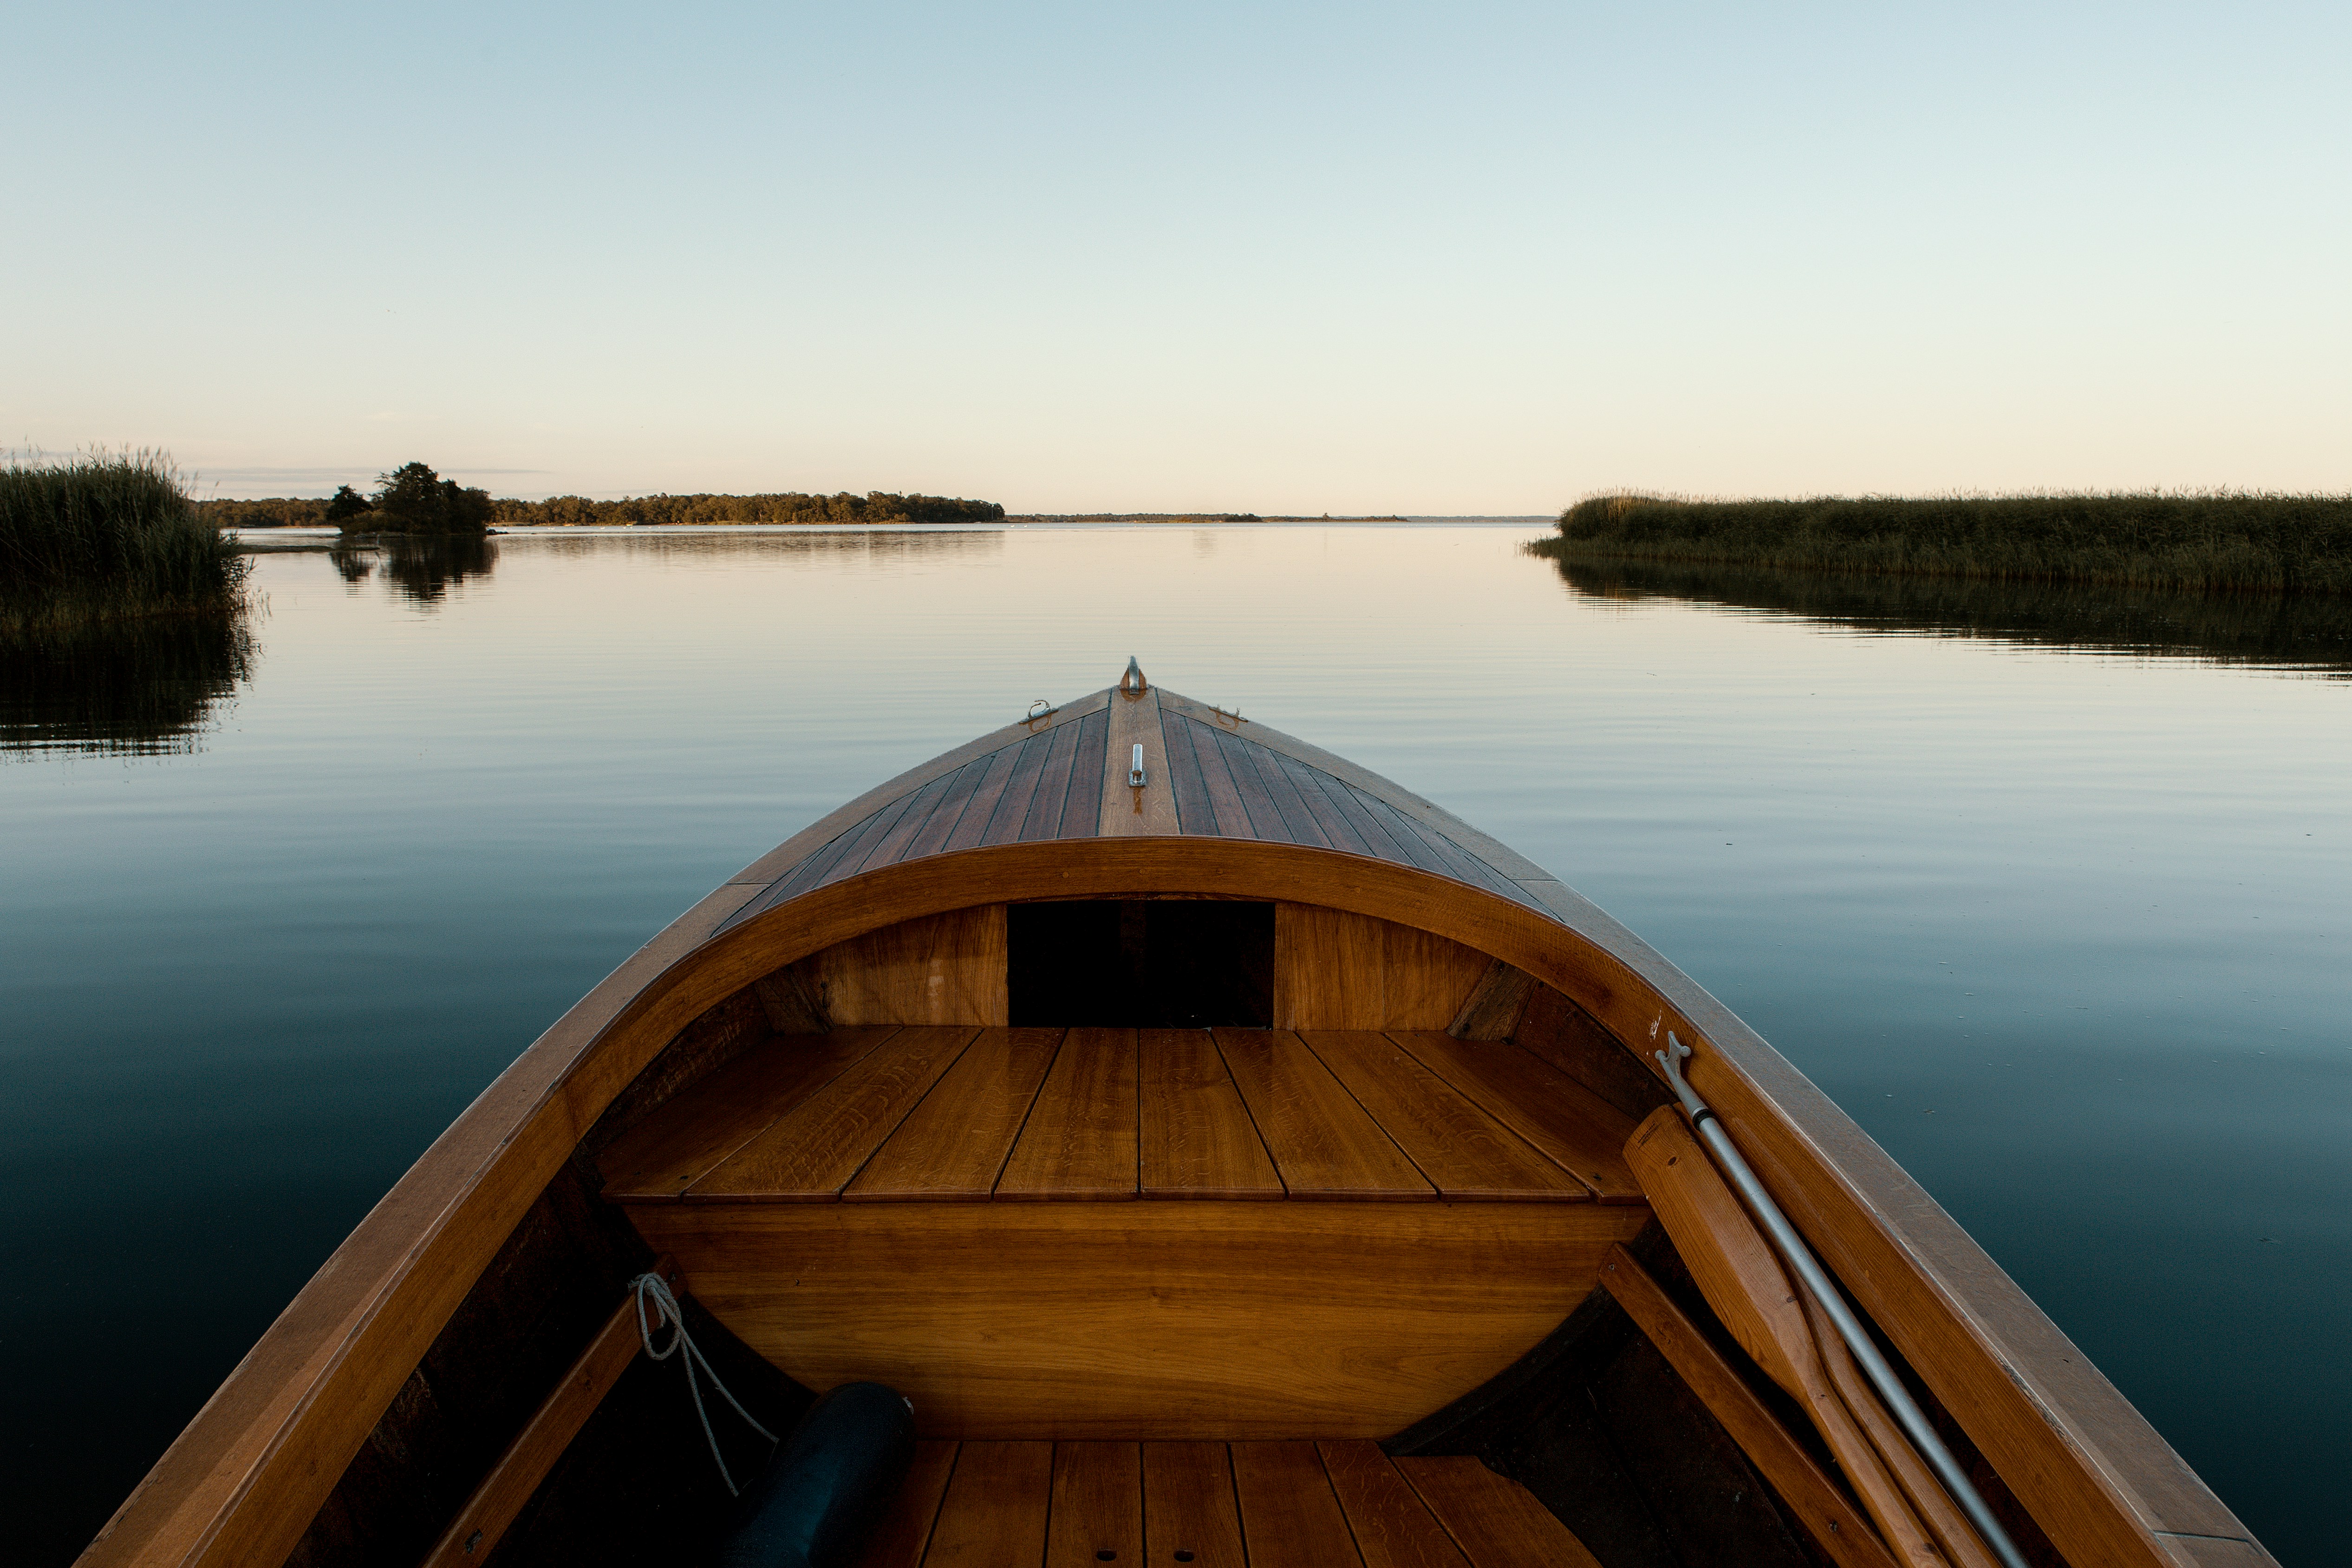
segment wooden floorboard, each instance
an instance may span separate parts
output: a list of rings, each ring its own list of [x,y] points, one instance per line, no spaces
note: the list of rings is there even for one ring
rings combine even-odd
[[[1224,1443],[1204,1442],[1148,1442],[1142,1445],[1147,1562],[1155,1564],[1188,1563],[1194,1568],[1247,1568],[1228,1448]]]
[[[1641,1203],[1643,1196],[1622,1153],[1635,1124],[1630,1117],[1531,1053],[1506,1041],[1462,1041],[1440,1031],[1391,1031],[1391,1038],[1436,1074],[1594,1190],[1604,1203]]]
[[[1598,1568],[1581,1542],[1528,1491],[1471,1457],[1391,1459],[1371,1441],[1120,1442],[924,1442],[893,1507],[859,1561],[858,1568],[1086,1568],[1187,1563],[1192,1568]]]
[[[1207,1031],[1196,1030],[1146,1030],[1139,1031],[1140,1137],[1139,1176],[1141,1195],[1155,1198],[1281,1198],[1286,1191],[1223,1058]]]
[[[894,1502],[877,1528],[859,1561],[856,1568],[919,1568],[954,1466],[958,1444],[945,1441],[918,1442],[914,1458]]]
[[[1362,1560],[1355,1547],[1344,1516],[1313,1442],[1238,1442],[1230,1447],[1244,1539],[1251,1568],[1361,1568]]]
[[[1586,1186],[1443,1081],[1383,1033],[1359,1031],[1304,1031],[1301,1038],[1442,1195],[1450,1199],[1585,1201],[1591,1196]]]
[[[1065,1031],[1057,1029],[983,1029],[882,1143],[842,1194],[848,1201],[984,1200],[991,1196],[1054,1061]]]
[[[1218,1029],[1213,1034],[1288,1194],[1293,1197],[1396,1199],[1435,1198],[1435,1189],[1297,1035],[1289,1031]]]
[[[1010,1568],[1042,1563],[1047,1532],[1054,1445],[1044,1441],[963,1442],[923,1561],[925,1568]]]
[[[772,1124],[688,1190],[688,1197],[721,1200],[817,1201],[835,1197],[877,1147],[980,1031],[968,1026],[912,1026],[903,1029]]]
[[[1327,1440],[1317,1445],[1366,1568],[1466,1568],[1464,1554],[1376,1442]]]
[[[1478,1458],[1464,1456],[1401,1458],[1393,1461],[1448,1531],[1474,1568],[1601,1568],[1580,1540],[1524,1488],[1487,1469]]]
[[[1113,1199],[1135,1197],[1139,1190],[1138,1051],[1134,1030],[1082,1028],[1069,1030],[995,1188],[995,1197],[1009,1199]]]
[[[1045,1568],[1099,1568],[1103,1563],[1140,1564],[1144,1561],[1142,1476],[1140,1445],[1133,1442],[1062,1442],[1055,1444],[1050,1525],[1045,1555]]]
[[[609,1145],[598,1158],[608,1200],[631,1201],[676,1197],[895,1033],[895,1026],[851,1026],[820,1035],[777,1037],[759,1045],[687,1088]]]

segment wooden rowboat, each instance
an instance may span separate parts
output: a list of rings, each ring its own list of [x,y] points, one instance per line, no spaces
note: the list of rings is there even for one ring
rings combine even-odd
[[[863,1559],[867,1563],[1602,1564],[2261,1564],[2273,1559],[2135,1410],[1920,1187],[1770,1047],[1660,956],[1542,870],[1425,800],[1305,742],[1149,685],[1132,664],[1117,685],[982,737],[852,800],[734,876],[626,961],[525,1051],[393,1188],[266,1333],[87,1551],[88,1565],[706,1561],[731,1508],[677,1370],[644,1356],[630,1281],[667,1279],[708,1359],[751,1415],[779,1433],[816,1392],[871,1379],[908,1396],[920,1443]],[[714,1443],[740,1474],[766,1453],[713,1398]]]

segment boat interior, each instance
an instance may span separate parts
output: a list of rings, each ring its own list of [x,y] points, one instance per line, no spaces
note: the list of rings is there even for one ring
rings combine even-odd
[[[848,803],[739,873],[589,995],[478,1102],[344,1245],[94,1545],[85,1563],[265,1563],[299,1568],[717,1561],[778,1437],[841,1389],[886,1385],[911,1408],[911,1458],[846,1568],[1197,1563],[1202,1568],[1492,1568],[1548,1563],[1626,1568],[2051,1568],[2067,1562],[2258,1564],[2270,1560],[2013,1285],[1811,1085],[1696,986],[1539,869],[1393,783],[1243,718],[1149,686],[1132,664],[1119,685],[982,737]],[[1705,1048],[1691,1070],[1830,1259],[1879,1360],[2011,1543],[1998,1557],[1923,1466],[1804,1286],[1792,1287],[1699,1145],[1654,1051],[1676,1035]],[[645,1304],[656,1281],[675,1334],[662,1349]]]

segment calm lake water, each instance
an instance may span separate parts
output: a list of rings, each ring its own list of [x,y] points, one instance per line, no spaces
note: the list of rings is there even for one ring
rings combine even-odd
[[[1552,565],[1521,552],[1538,525],[1045,528],[908,533],[631,531],[505,537],[457,559],[395,551],[261,555],[250,638],[178,627],[0,659],[0,1168],[5,1184],[5,1559],[68,1562],[285,1302],[400,1172],[524,1045],[626,954],[715,883],[843,799],[1027,708],[1109,685],[1133,653],[1151,677],[1358,759],[1489,830],[1610,908],[1769,1038],[1927,1186],[2290,1564],[2340,1561],[2339,1469],[2352,1444],[2352,614],[2342,605],[2246,604]]]

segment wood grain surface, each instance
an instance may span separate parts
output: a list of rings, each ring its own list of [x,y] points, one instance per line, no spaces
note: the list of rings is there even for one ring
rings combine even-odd
[[[995,1189],[997,1197],[1074,1200],[1132,1198],[1139,1194],[1138,1050],[1134,1030],[1084,1028],[1069,1030]]]
[[[916,918],[877,929],[824,949],[813,965],[833,1024],[965,1024],[1003,1026],[1007,1020],[1005,912],[1000,904]]]
[[[1465,1568],[1465,1558],[1379,1445],[1367,1441],[1326,1441],[1317,1446],[1366,1568]]]
[[[1398,1199],[1436,1197],[1434,1188],[1297,1034],[1285,1030],[1217,1029],[1211,1032],[1288,1192],[1294,1197]]]
[[[1616,1109],[1558,1071],[1509,1043],[1461,1040],[1438,1031],[1391,1031],[1392,1040],[1426,1067],[1593,1190],[1602,1203],[1642,1202],[1641,1188],[1625,1162],[1622,1149],[1635,1124]]]
[[[901,1029],[884,1048],[871,1051],[784,1115],[687,1190],[688,1200],[818,1201],[835,1197],[881,1143],[982,1031],[962,1026]]]
[[[1054,1448],[1051,1520],[1045,1556],[1046,1568],[1099,1568],[1102,1563],[1140,1564],[1143,1561],[1143,1485],[1140,1444],[1131,1442],[1060,1442]]]
[[[1601,1568],[1598,1562],[1577,1537],[1525,1489],[1489,1469],[1475,1456],[1403,1458],[1394,1461],[1463,1551],[1473,1568],[1519,1568],[1544,1563],[1551,1568]]]
[[[1375,1437],[1398,1429],[1496,1375],[1549,1334],[1591,1290],[1607,1247],[1633,1237],[1646,1212],[1586,1204],[1311,1203],[1293,1202],[643,1205],[629,1209],[639,1230],[687,1269],[703,1304],[756,1351],[813,1389],[872,1377],[910,1396],[923,1437],[1103,1438]]]
[[[1223,1058],[1206,1030],[1145,1030],[1139,1032],[1140,1185],[1143,1197],[1164,1198],[1281,1198],[1286,1191]]]
[[[1189,1562],[1192,1568],[1248,1568],[1239,1518],[1229,1451],[1224,1442],[1146,1442],[1143,1447],[1146,1540],[1150,1563],[1167,1564]]]
[[[1057,1029],[983,1029],[880,1144],[842,1193],[849,1201],[984,1200],[990,1197],[1058,1050],[1064,1031]]]
[[[1236,1493],[1252,1568],[1277,1564],[1284,1568],[1360,1568],[1361,1560],[1314,1444],[1304,1441],[1234,1442],[1231,1450]]]
[[[925,1568],[999,1568],[1042,1562],[1047,1531],[1051,1489],[1053,1445],[1043,1442],[966,1442],[962,1444],[923,1560]]]
[[[755,1047],[676,1095],[608,1146],[597,1158],[608,1199],[635,1201],[676,1197],[890,1037],[894,1027],[865,1025],[805,1036],[777,1036]]]
[[[1591,1194],[1585,1185],[1451,1087],[1384,1034],[1371,1031],[1307,1031],[1300,1038],[1444,1198],[1459,1199],[1589,1201]]]

